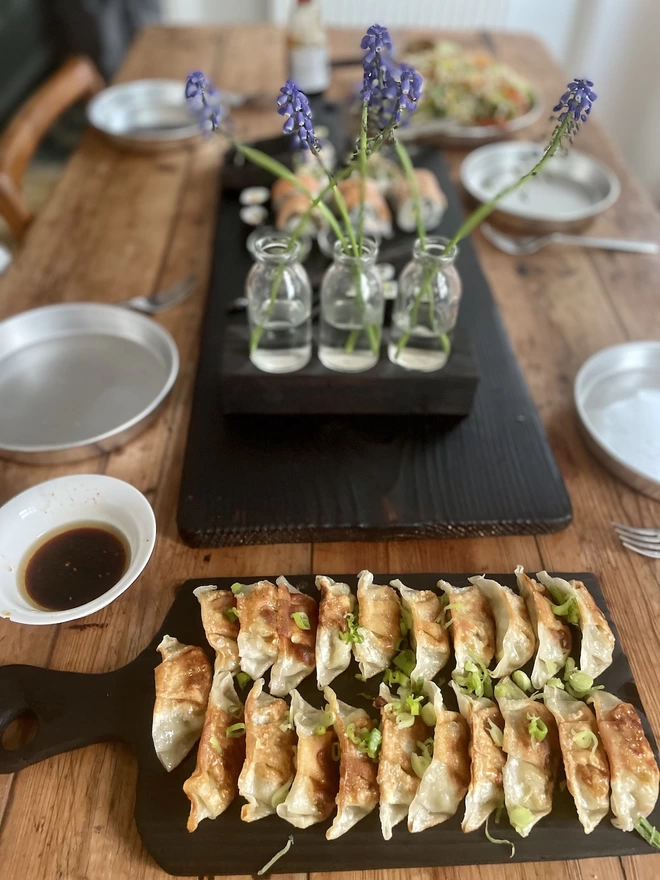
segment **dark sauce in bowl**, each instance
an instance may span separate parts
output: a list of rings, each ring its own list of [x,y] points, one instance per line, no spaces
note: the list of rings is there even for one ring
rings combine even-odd
[[[24,590],[31,602],[41,608],[54,611],[67,610],[78,607],[96,599],[115,586],[126,572],[130,559],[126,538],[111,527],[97,523],[79,523],[43,536],[37,545],[28,551],[22,564],[22,582]]]

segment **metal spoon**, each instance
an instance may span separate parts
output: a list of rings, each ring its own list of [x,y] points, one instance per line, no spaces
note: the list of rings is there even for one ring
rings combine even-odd
[[[527,255],[535,253],[548,244],[554,243],[616,251],[623,251],[646,254],[660,254],[660,243],[649,241],[591,237],[556,233],[540,236],[511,236],[496,229],[489,224],[483,223],[481,227],[484,237],[495,246],[504,252],[511,255]]]
[[[193,292],[197,285],[198,281],[197,277],[193,275],[188,275],[176,282],[167,289],[154,293],[149,296],[137,296],[123,302],[118,303],[120,306],[147,314],[156,314],[164,311],[182,302]]]

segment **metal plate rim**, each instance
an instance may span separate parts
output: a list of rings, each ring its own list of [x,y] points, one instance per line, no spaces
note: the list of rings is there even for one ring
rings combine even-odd
[[[476,145],[481,141],[486,141],[498,138],[504,138],[531,126],[539,120],[543,114],[544,108],[543,102],[535,97],[534,102],[528,111],[502,124],[462,126],[455,122],[445,119],[430,120],[415,126],[414,120],[409,127],[400,129],[397,136],[402,140],[408,140],[413,141],[418,138],[438,136],[444,138],[448,141],[472,141]]]
[[[137,414],[115,428],[89,438],[71,443],[19,445],[0,443],[0,455],[27,457],[33,455],[67,453],[100,444],[135,428],[142,422],[146,422],[165,400],[173,387],[178,375],[180,363],[178,349],[172,336],[166,329],[148,317],[116,305],[91,302],[76,302],[74,303],[57,303],[18,313],[0,322],[0,330],[9,323],[24,320],[29,316],[44,315],[55,312],[74,312],[82,310],[97,312],[99,316],[113,314],[119,309],[139,326],[149,325],[149,331],[158,335],[166,348],[168,359],[168,374],[160,390],[150,403]],[[128,338],[119,333],[109,333],[106,327],[100,327],[98,334]],[[154,350],[142,341],[145,348]],[[132,341],[137,342],[135,338],[131,337]]]

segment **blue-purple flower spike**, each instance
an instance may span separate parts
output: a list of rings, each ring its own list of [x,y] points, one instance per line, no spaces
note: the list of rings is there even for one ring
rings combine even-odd
[[[224,108],[220,100],[219,94],[213,87],[209,79],[200,71],[195,71],[188,76],[185,89],[185,96],[190,112],[197,117],[200,128],[205,133],[217,130],[224,117]]]
[[[300,146],[304,149],[318,148],[319,143],[315,135],[311,111],[307,97],[292,80],[288,80],[280,90],[280,95],[277,99],[278,113],[286,118],[283,128],[284,134],[291,134],[299,138]]]
[[[589,80],[575,78],[567,87],[567,91],[563,94],[558,103],[552,110],[558,114],[558,123],[563,123],[566,118],[570,117],[568,125],[568,132],[571,136],[576,133],[581,122],[586,122],[597,96],[592,89],[594,83]]]
[[[392,49],[392,41],[388,29],[375,23],[368,30],[361,42],[361,49],[367,50],[364,59],[365,65],[370,63],[375,59],[376,55]]]

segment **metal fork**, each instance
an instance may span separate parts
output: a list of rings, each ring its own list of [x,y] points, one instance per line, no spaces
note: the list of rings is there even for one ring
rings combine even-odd
[[[641,555],[656,559],[660,559],[660,529],[635,527],[613,521],[612,525],[623,546]]]
[[[157,314],[177,305],[187,298],[196,288],[198,281],[195,275],[188,275],[176,282],[170,287],[147,296],[137,296],[125,301],[117,303],[117,305],[147,314]]]

